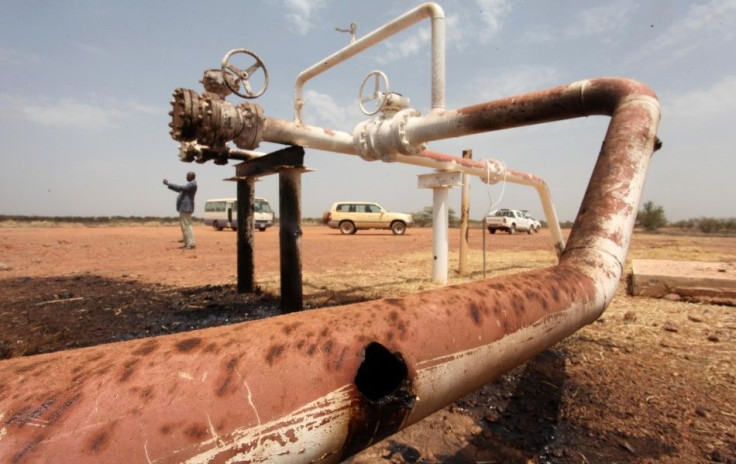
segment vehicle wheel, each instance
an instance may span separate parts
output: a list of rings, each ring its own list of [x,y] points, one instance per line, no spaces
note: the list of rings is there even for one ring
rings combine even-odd
[[[356,231],[355,225],[350,221],[344,221],[339,224],[339,228],[340,230],[343,235],[351,235],[355,233]]]
[[[233,226],[232,229],[234,232],[237,232],[237,226]]]
[[[406,229],[406,224],[400,221],[396,221],[391,224],[391,230],[394,235],[402,235],[405,233]]]
[[[260,227],[258,230],[261,232],[265,232],[266,230],[266,228],[264,227]]]
[[[512,224],[509,229],[508,232],[509,234],[514,235],[516,232],[516,225],[514,224]]]
[[[496,233],[496,229],[494,228],[490,228],[488,229],[491,234],[495,234]]]
[[[530,236],[534,231],[534,227],[530,227],[527,230],[527,232]]]
[[[217,231],[221,231],[223,230],[223,226],[221,225],[216,221],[214,221],[212,225],[214,230]]]

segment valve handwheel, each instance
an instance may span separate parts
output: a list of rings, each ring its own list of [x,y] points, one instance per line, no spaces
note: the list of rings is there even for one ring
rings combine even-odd
[[[223,59],[221,68],[223,75],[223,79],[230,90],[239,96],[248,99],[253,99],[262,95],[266,90],[268,86],[269,80],[267,68],[261,59],[254,53],[246,49],[235,49],[228,52]],[[231,57],[237,54],[245,54],[255,59],[255,63],[244,69],[239,68],[230,62]],[[256,92],[252,90],[249,80],[260,67],[263,71],[264,75],[264,82],[263,87]],[[233,85],[227,75],[235,78],[235,85]],[[240,93],[241,84],[245,93]]]
[[[370,116],[379,112],[386,102],[389,91],[389,83],[386,74],[378,70],[376,70],[369,73],[362,82],[359,92],[359,102],[361,111],[365,114]],[[371,94],[364,96],[364,90],[369,81],[373,83],[373,91]],[[376,101],[376,108],[372,110],[364,104],[372,101]]]

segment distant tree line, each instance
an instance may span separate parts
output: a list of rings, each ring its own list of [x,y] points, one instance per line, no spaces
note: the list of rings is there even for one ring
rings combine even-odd
[[[705,217],[688,219],[670,223],[667,219],[663,207],[648,200],[637,213],[636,225],[648,231],[654,232],[666,227],[670,230],[678,229],[683,233],[694,233],[736,235],[736,218],[728,218],[722,219]],[[158,223],[163,224],[178,224],[179,217],[139,216],[36,216],[14,215],[0,215],[0,222],[8,222],[12,221],[21,223],[36,222],[42,222],[66,224],[78,224],[93,226]],[[412,213],[415,227],[432,227],[433,219],[433,207],[429,206],[420,211]],[[459,227],[460,219],[451,207],[448,211],[449,227]],[[302,225],[322,225],[322,218],[302,218]],[[469,219],[469,225],[476,227],[480,227],[482,220]],[[564,228],[571,228],[574,222],[568,221],[560,222],[560,226]],[[204,221],[200,218],[192,218],[195,222],[200,223]],[[545,222],[541,221],[543,227],[548,226]]]
[[[697,232],[707,234],[736,234],[736,218],[716,219],[718,218],[695,218],[669,223],[666,218],[663,207],[656,205],[653,202],[647,201],[637,215],[637,225],[648,231],[655,231],[665,227],[676,229],[680,229],[684,232],[690,233]]]
[[[142,217],[136,216],[35,216],[13,215],[0,215],[0,221],[31,222],[43,222],[66,223],[68,224],[75,223],[86,225],[114,225],[126,223],[148,223],[152,222],[165,223],[179,223],[179,217],[169,217],[147,216]]]

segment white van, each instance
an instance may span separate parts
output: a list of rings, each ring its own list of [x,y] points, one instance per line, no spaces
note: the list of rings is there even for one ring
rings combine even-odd
[[[205,225],[210,225],[216,230],[220,231],[227,227],[237,231],[237,198],[223,198],[221,199],[208,199],[205,203],[204,221]],[[274,213],[266,199],[256,197],[254,200],[254,212],[255,228],[264,231],[269,227],[273,226]]]

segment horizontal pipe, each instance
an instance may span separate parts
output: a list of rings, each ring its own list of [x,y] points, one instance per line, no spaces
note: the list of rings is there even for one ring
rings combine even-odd
[[[499,162],[468,159],[451,155],[426,150],[416,155],[396,155],[396,161],[406,164],[418,165],[446,171],[460,171],[466,174],[478,177],[486,183],[493,184],[501,181],[534,187],[540,198],[547,223],[550,230],[554,249],[559,257],[564,249],[564,240],[558,218],[551,198],[551,194],[548,185],[541,177],[520,171],[506,169],[504,165]]]
[[[653,93],[642,84],[621,80],[578,85],[578,117],[609,110],[612,118],[567,245],[558,266],[405,296],[298,313],[241,324],[3,361],[0,365],[0,462],[250,462],[254,463],[337,462],[419,420],[481,386],[596,319],[612,299],[621,276],[659,120],[659,105]],[[553,120],[571,100],[567,92],[557,90],[520,97],[530,114],[522,117],[524,125]],[[501,109],[491,104],[460,114],[470,129],[519,123],[513,103]]]

